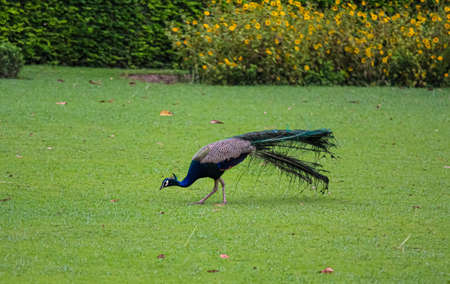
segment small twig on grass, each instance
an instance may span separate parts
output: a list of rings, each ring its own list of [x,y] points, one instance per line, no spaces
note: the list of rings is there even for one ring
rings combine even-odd
[[[196,229],[197,229],[197,225],[196,225],[190,235],[187,239],[184,245],[185,248],[188,244]]]
[[[404,251],[404,247],[403,247],[407,241],[408,241],[411,236],[411,234],[409,234],[406,238],[397,248],[402,250],[402,252]]]

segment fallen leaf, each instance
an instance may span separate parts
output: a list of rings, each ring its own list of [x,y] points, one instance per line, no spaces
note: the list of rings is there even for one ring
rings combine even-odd
[[[160,211],[161,216],[162,215],[166,213],[164,211]]]
[[[107,100],[101,100],[98,102],[103,103],[107,103],[105,102],[109,103],[113,103],[114,101],[114,99],[111,99]]]
[[[62,83],[65,81],[62,79],[58,79],[57,82]]]
[[[161,254],[156,257],[159,259],[164,259],[165,257],[165,255],[163,254]]]
[[[89,80],[89,83],[95,85],[101,85],[101,81],[99,81]]]
[[[56,102],[57,105],[65,105],[68,103],[64,101],[62,102]]]
[[[330,267],[328,267],[320,271],[320,273],[329,274],[335,271]]]
[[[114,203],[119,201],[119,199],[114,199],[110,200],[110,202]]]
[[[21,159],[23,158],[23,156],[18,154],[16,154],[16,158]]]
[[[226,254],[220,254],[220,257],[224,259],[226,259],[230,257]]]
[[[222,207],[226,206],[222,203],[216,203],[218,204],[214,204],[214,206],[218,207]]]
[[[11,197],[6,197],[8,198],[0,199],[0,202],[5,202],[11,200]]]
[[[375,107],[378,109],[382,108],[381,107],[381,104],[379,104]]]
[[[419,209],[422,207],[418,205],[414,205],[413,207],[412,205],[413,209]]]
[[[450,166],[446,165],[445,167],[444,165],[444,168],[449,169],[450,167]]]
[[[31,131],[29,134],[30,137],[34,135]]]
[[[216,269],[211,269],[213,270],[207,270],[208,273],[215,273],[220,271]]]
[[[357,100],[351,100],[353,101],[349,101],[349,103],[358,104],[361,102]]]
[[[46,148],[49,150],[51,150],[54,149],[50,146]]]
[[[163,110],[160,112],[160,116],[173,116],[173,113],[167,110]]]
[[[136,85],[136,82],[132,81],[128,83],[130,84],[128,85],[134,86],[132,85]]]
[[[223,124],[225,123],[219,120],[211,120],[210,123],[213,124]]]
[[[288,111],[289,111],[293,108],[291,107],[292,106],[288,107]]]

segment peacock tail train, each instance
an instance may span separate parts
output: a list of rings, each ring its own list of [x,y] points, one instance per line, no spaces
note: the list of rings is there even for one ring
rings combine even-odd
[[[329,178],[322,173],[326,172],[318,162],[309,162],[298,159],[290,155],[291,150],[298,150],[311,151],[316,153],[318,158],[322,154],[331,156],[333,158],[335,157],[329,148],[335,147],[333,134],[331,130],[325,129],[320,129],[316,130],[270,130],[248,133],[233,137],[239,139],[248,141],[255,149],[250,153],[253,157],[258,158],[276,167],[289,176],[301,179],[309,184],[323,184],[321,191],[323,194],[328,188]]]

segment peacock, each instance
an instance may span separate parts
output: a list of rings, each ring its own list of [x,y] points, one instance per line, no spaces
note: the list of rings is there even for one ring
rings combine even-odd
[[[208,177],[214,179],[214,185],[213,190],[200,200],[192,204],[202,204],[218,190],[218,184],[220,183],[222,187],[223,199],[223,204],[227,203],[225,191],[225,183],[221,177],[225,171],[239,164],[249,155],[262,160],[267,164],[273,165],[284,173],[290,176],[314,185],[321,185],[321,192],[324,193],[328,190],[329,178],[323,173],[326,172],[318,162],[311,162],[300,160],[289,154],[293,151],[311,151],[315,152],[317,157],[322,154],[334,158],[334,154],[329,150],[337,145],[334,144],[334,136],[331,130],[327,129],[307,130],[279,130],[275,129],[248,133],[217,141],[201,148],[193,157],[186,177],[180,182],[175,174],[171,177],[165,178],[162,182],[160,189],[171,186],[188,187],[194,183],[198,179]]]

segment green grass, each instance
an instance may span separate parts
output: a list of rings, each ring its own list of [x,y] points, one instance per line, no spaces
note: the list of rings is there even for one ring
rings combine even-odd
[[[449,283],[449,223],[450,155],[450,90],[336,87],[229,87],[186,84],[165,85],[140,83],[132,85],[120,76],[124,70],[28,66],[22,71],[20,80],[0,80],[0,199],[11,199],[0,203],[0,283],[94,282],[141,283],[203,283],[372,282]],[[259,168],[257,163],[250,167],[247,161],[224,174],[229,204],[224,207],[215,206],[221,199],[221,194],[215,194],[204,206],[188,206],[189,202],[198,200],[211,190],[213,182],[204,178],[187,189],[173,187],[158,191],[162,179],[174,172],[181,178],[186,172],[192,156],[201,146],[217,140],[251,131],[287,127],[292,128],[332,128],[337,138],[339,159],[323,161],[330,172],[330,194],[322,195],[290,183],[275,170]],[[329,265],[336,271],[329,275],[317,273]],[[173,117],[160,117],[159,112],[164,109],[174,112]],[[209,124],[212,119],[224,121],[222,125]],[[101,85],[89,84],[89,80],[101,81]],[[229,259],[221,259],[219,254],[229,254]],[[65,100],[68,105],[56,105]],[[112,99],[112,103],[98,101]]]

